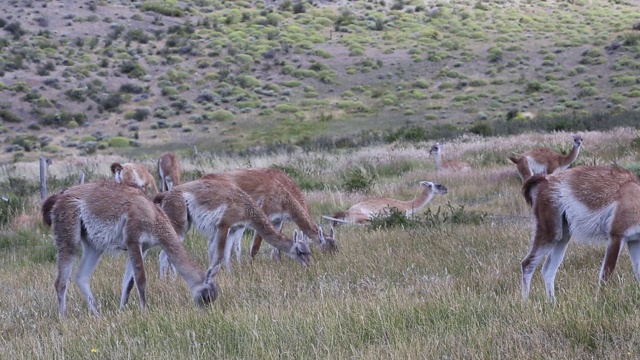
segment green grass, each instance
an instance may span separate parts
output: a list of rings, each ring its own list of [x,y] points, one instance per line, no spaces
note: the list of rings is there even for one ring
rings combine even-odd
[[[403,143],[337,151],[295,151],[265,155],[220,155],[201,153],[197,158],[183,154],[181,161],[186,179],[206,173],[247,166],[278,166],[304,185],[314,219],[347,208],[366,195],[339,191],[342,175],[361,169],[376,177],[366,196],[387,196],[408,200],[417,194],[420,180],[438,181],[449,188],[449,194],[435,196],[425,213],[432,223],[378,228],[340,226],[335,230],[341,252],[331,255],[315,251],[311,266],[305,269],[285,257],[279,265],[269,258],[266,244],[253,262],[246,260],[249,235],[244,236],[244,262],[233,264],[234,273],[223,272],[217,276],[223,294],[206,312],[196,311],[183,279],[159,279],[156,248],[146,258],[148,310],[140,314],[136,294],[123,312],[117,310],[125,256],[104,257],[92,278],[92,289],[101,307],[101,318],[91,317],[76,285],[70,283],[67,319],[57,320],[57,303],[53,288],[55,265],[50,230],[40,225],[15,231],[8,224],[0,229],[0,272],[3,300],[0,304],[0,338],[4,358],[233,358],[298,359],[303,358],[414,359],[447,357],[471,359],[506,358],[619,358],[637,357],[640,340],[632,335],[640,318],[637,308],[640,291],[632,273],[630,262],[624,250],[613,280],[598,291],[597,277],[605,248],[571,243],[556,280],[557,305],[546,305],[540,272],[535,273],[529,303],[520,303],[520,260],[527,254],[530,229],[528,208],[519,193],[520,182],[506,156],[539,146],[567,150],[572,134],[559,132],[552,134],[533,134],[445,143],[445,158],[468,161],[474,169],[468,174],[438,173],[428,153],[431,142]],[[577,163],[616,163],[637,169],[639,131],[626,129],[603,132],[583,132],[585,150]],[[80,169],[87,171],[87,181],[111,176],[101,157],[88,157],[82,166],[65,159],[52,168],[50,193],[75,183]],[[37,180],[8,181],[30,173],[31,163],[0,168],[0,188],[27,199],[20,208],[25,214],[38,217],[39,199],[32,193]],[[204,237],[190,231],[184,243],[202,269],[207,262]],[[156,160],[137,153],[138,160],[151,168]],[[294,226],[286,225],[284,232],[290,235]]]

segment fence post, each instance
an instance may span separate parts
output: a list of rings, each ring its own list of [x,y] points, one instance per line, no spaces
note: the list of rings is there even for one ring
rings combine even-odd
[[[81,174],[80,179],[80,184],[84,184],[85,180],[85,175],[84,170]]]
[[[45,199],[47,194],[46,183],[47,161],[48,159],[44,157],[40,157],[39,159],[40,171],[40,187],[41,199]]]

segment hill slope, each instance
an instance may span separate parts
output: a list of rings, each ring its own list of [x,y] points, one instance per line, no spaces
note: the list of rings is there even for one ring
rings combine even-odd
[[[251,146],[307,141],[323,136],[330,138],[352,137],[364,131],[382,131],[403,125],[450,124],[461,129],[481,121],[555,113],[612,109],[637,109],[640,105],[640,24],[634,14],[640,13],[640,3],[616,1],[606,3],[576,0],[572,3],[537,1],[309,1],[297,2],[196,0],[192,1],[57,1],[13,0],[0,16],[0,95],[3,138],[6,144],[0,159],[27,157],[43,152],[48,156],[118,151],[116,146],[139,146],[139,154],[196,146],[201,149],[239,149]]]

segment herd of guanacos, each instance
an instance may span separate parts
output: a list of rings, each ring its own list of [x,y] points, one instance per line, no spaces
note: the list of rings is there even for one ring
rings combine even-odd
[[[159,192],[155,179],[143,164],[115,162],[110,166],[116,181],[101,181],[74,186],[46,198],[41,208],[44,223],[51,226],[57,250],[57,275],[54,284],[58,299],[60,317],[65,317],[67,287],[78,252],[82,249],[81,259],[74,279],[94,316],[99,314],[98,304],[91,291],[89,280],[103,253],[127,250],[127,260],[123,279],[120,307],[124,308],[135,284],[142,311],[146,307],[144,257],[149,248],[160,245],[160,274],[164,277],[169,271],[179,274],[185,281],[198,308],[215,301],[221,291],[215,277],[223,264],[231,272],[231,255],[235,247],[237,262],[241,260],[241,237],[247,227],[254,230],[250,253],[254,258],[263,239],[273,246],[272,254],[279,260],[281,252],[305,266],[309,264],[311,255],[310,243],[316,244],[322,252],[335,252],[339,249],[335,239],[334,226],[341,223],[366,225],[375,217],[393,207],[409,216],[425,207],[435,194],[447,194],[447,187],[436,182],[422,181],[423,190],[414,200],[406,201],[380,197],[366,199],[345,210],[324,218],[333,223],[328,234],[313,221],[304,195],[298,184],[282,171],[268,168],[240,169],[207,176],[181,184],[180,162],[174,154],[166,152],[158,160]],[[600,275],[600,283],[606,282],[614,270],[622,244],[627,244],[636,278],[640,283],[640,201],[640,183],[634,173],[617,166],[569,166],[577,159],[583,140],[581,136],[573,135],[573,149],[566,156],[548,148],[538,148],[510,158],[522,180],[522,194],[531,207],[533,226],[529,252],[522,261],[522,300],[527,300],[534,271],[543,259],[542,273],[547,300],[555,302],[555,277],[571,237],[579,241],[603,241],[608,244]],[[210,263],[206,273],[199,268],[182,245],[190,226],[208,237],[207,251]],[[451,160],[442,162],[442,146],[437,143],[429,151],[435,158],[437,171],[472,171],[468,163]],[[290,238],[281,232],[284,221],[292,221],[299,227]],[[147,189],[156,194],[153,199],[148,196]]]

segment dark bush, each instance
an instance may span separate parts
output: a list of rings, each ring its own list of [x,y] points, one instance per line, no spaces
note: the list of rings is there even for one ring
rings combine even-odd
[[[486,137],[494,135],[494,132],[492,127],[490,123],[485,122],[481,122],[475,124],[469,128],[469,132]]]
[[[122,62],[119,67],[120,71],[125,74],[129,75],[131,77],[136,78],[140,78],[147,74],[146,69],[136,61],[131,60],[127,60]]]
[[[366,171],[364,168],[356,168],[344,175],[343,183],[343,187],[345,191],[352,192],[359,191],[365,193],[370,191],[371,187],[375,182],[375,176]]]
[[[140,122],[140,121],[144,121],[150,114],[150,112],[148,109],[144,108],[139,108],[134,111],[133,119],[134,119]]]
[[[117,93],[113,93],[115,94],[111,94],[104,98],[99,101],[99,103],[105,111],[110,112],[117,110],[119,106],[123,103],[124,103],[124,99],[121,94]]]
[[[294,3],[292,9],[293,9],[293,13],[296,14],[305,13],[306,11],[305,4],[301,1],[296,1],[298,2]]]
[[[0,120],[5,122],[14,123],[18,123],[22,122],[22,119],[9,110],[7,109],[0,109]]]
[[[403,126],[398,129],[389,133],[385,138],[385,141],[389,143],[401,140],[408,141],[422,141],[428,139],[428,132],[426,128],[418,126]]]
[[[79,125],[83,125],[86,121],[86,115],[83,113],[74,113],[63,112],[59,113],[52,113],[46,114],[42,116],[39,122],[43,125],[52,126],[56,126],[61,127],[66,126],[69,122],[73,121]]]
[[[125,83],[120,86],[119,92],[124,93],[136,94],[140,94],[144,92],[144,88],[142,86],[130,83]]]
[[[22,29],[21,23],[16,21],[8,24],[3,29],[12,35],[14,40],[18,39],[27,33],[23,28]]]

